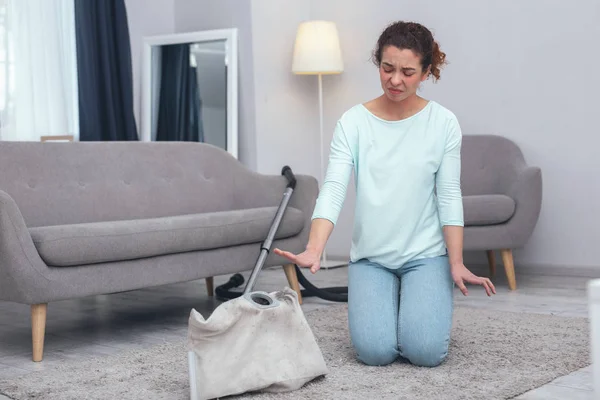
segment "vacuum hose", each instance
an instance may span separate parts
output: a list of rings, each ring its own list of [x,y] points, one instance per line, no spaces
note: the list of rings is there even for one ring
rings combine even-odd
[[[348,288],[343,286],[337,287],[319,288],[310,283],[302,273],[300,268],[296,265],[295,266],[296,272],[299,283],[306,289],[301,289],[301,293],[302,297],[316,297],[335,302],[348,302]],[[225,299],[233,299],[242,295],[242,292],[231,291],[231,289],[241,286],[244,282],[244,277],[238,273],[232,276],[229,281],[222,285],[216,287],[215,292],[218,297]]]
[[[237,273],[230,278],[229,281],[222,285],[218,286],[215,290],[215,292],[218,297],[232,299],[241,296],[243,293],[230,292],[230,290],[236,288],[240,286],[244,283],[244,278],[241,274]]]
[[[316,296],[323,299],[336,302],[348,302],[348,287],[344,287],[342,286],[338,287],[318,288],[308,281],[302,273],[300,268],[296,265],[295,266],[296,272],[299,283],[307,289],[301,290],[302,296],[305,297]]]
[[[287,206],[290,197],[296,186],[297,181],[292,170],[289,166],[284,166],[280,174],[286,177],[287,182],[286,191],[270,230],[269,235],[261,247],[261,254],[254,268],[245,291],[251,291],[257,276],[269,252],[276,231],[281,221],[283,212]],[[301,290],[301,295],[304,297],[316,296],[326,300],[337,302],[348,302],[348,287],[340,287],[318,288],[308,281],[302,273],[299,267],[295,265],[296,274],[299,282],[305,289]],[[244,292],[234,291],[230,290],[240,286],[244,283],[244,277],[238,273],[232,276],[225,284],[219,286],[214,290],[217,296],[224,299],[231,299],[236,298],[244,294]]]

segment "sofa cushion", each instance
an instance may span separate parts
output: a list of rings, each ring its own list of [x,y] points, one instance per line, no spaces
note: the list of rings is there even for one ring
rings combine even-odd
[[[278,207],[257,208],[156,218],[35,227],[29,229],[35,245],[42,259],[50,266],[71,266],[134,259],[183,252],[211,249],[236,245],[262,242],[267,236]],[[302,230],[305,221],[301,210],[288,206],[275,237],[280,239],[296,235]]]
[[[503,223],[510,219],[514,213],[515,209],[515,202],[511,197],[504,195],[493,194],[489,195],[475,195],[463,197],[464,217],[465,226],[477,226],[499,224]]]

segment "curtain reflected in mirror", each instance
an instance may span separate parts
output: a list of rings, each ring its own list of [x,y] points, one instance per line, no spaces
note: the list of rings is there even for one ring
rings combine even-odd
[[[227,149],[227,64],[224,40],[205,42],[174,44],[157,46],[152,49],[152,140],[161,141],[188,141],[209,143]]]

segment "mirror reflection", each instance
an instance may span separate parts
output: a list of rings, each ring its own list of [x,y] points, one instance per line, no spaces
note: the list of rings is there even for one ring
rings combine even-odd
[[[206,142],[227,150],[227,61],[225,40],[208,41],[152,46],[152,60],[151,81],[152,105],[151,138],[156,141],[189,141]]]

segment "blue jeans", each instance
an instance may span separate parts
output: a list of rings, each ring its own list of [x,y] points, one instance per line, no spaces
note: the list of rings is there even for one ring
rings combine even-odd
[[[438,366],[447,357],[452,323],[454,281],[451,276],[448,255],[410,262],[398,268],[387,268],[367,260],[360,260],[349,265],[348,290],[349,328],[351,340],[359,360],[368,365],[385,365],[393,362],[400,357],[415,365],[430,367]]]

